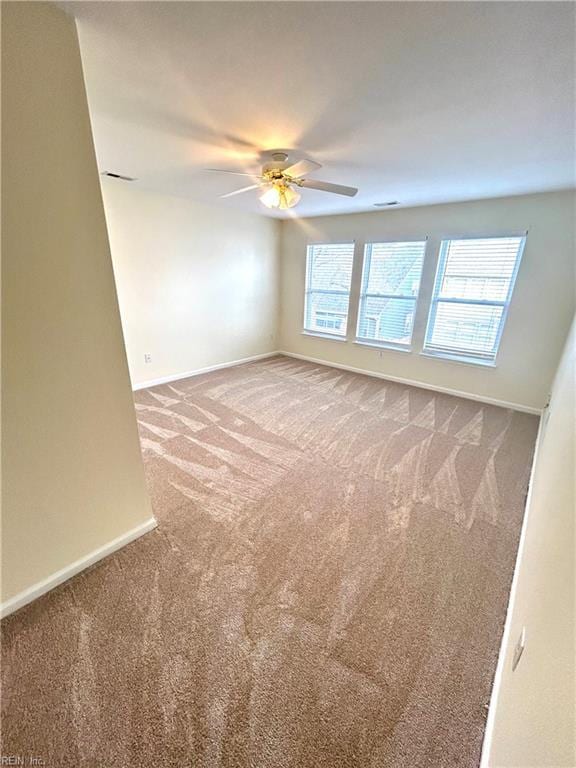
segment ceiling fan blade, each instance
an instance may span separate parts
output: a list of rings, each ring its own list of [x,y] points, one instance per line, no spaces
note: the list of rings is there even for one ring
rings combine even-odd
[[[220,198],[226,198],[234,196],[251,190],[256,189],[262,186],[261,184],[254,184],[256,185],[251,185],[231,192],[220,196]]]
[[[299,182],[299,185],[303,187],[352,197],[356,195],[359,190],[356,188],[319,181],[306,179]]]
[[[249,173],[232,171],[228,170],[220,169],[206,168],[208,169],[202,169],[203,171],[208,172],[224,173],[227,174],[243,176],[254,178],[260,178],[260,174],[255,172],[253,173]]]
[[[284,169],[284,172],[292,178],[300,178],[322,167],[321,164],[311,160],[304,159]]]

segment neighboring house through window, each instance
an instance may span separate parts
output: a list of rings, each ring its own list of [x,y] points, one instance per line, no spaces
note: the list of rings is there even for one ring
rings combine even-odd
[[[309,245],[307,251],[306,284],[304,322],[305,331],[329,336],[346,337],[354,247],[353,243],[321,244]]]
[[[425,253],[426,241],[367,243],[365,248],[357,332],[357,340],[371,343],[408,348],[411,343],[415,311]]]

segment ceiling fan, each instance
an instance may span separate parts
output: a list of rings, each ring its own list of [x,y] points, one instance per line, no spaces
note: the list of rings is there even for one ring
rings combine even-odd
[[[356,188],[320,181],[311,180],[305,177],[322,167],[319,163],[305,159],[292,164],[288,163],[288,153],[279,151],[275,151],[270,154],[271,159],[263,165],[261,174],[255,173],[247,173],[218,169],[204,169],[208,171],[250,177],[259,181],[253,184],[220,196],[226,198],[257,189],[265,189],[260,196],[260,201],[269,208],[289,209],[295,206],[301,200],[301,195],[295,188],[307,188],[353,197],[359,192]]]

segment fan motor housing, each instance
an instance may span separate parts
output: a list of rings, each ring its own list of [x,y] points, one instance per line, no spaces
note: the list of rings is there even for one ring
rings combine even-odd
[[[270,174],[274,178],[281,179],[283,170],[291,165],[293,161],[288,161],[288,154],[283,151],[274,151],[266,154],[270,159],[265,162],[262,168],[263,175]]]

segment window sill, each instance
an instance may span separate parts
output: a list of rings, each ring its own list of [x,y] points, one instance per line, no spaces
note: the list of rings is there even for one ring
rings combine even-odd
[[[327,334],[323,334],[318,332],[306,331],[302,331],[301,334],[302,335],[311,337],[330,341],[343,342],[345,343],[347,341],[346,337],[339,336]]]
[[[411,346],[398,346],[390,344],[359,340],[357,338],[353,343],[360,346],[367,347],[373,349],[391,351],[399,352],[404,353],[409,353],[413,350]]]
[[[469,365],[476,367],[493,368],[497,367],[495,362],[484,360],[455,355],[441,354],[423,350],[419,353],[423,356],[447,362],[451,362],[460,364]]]

